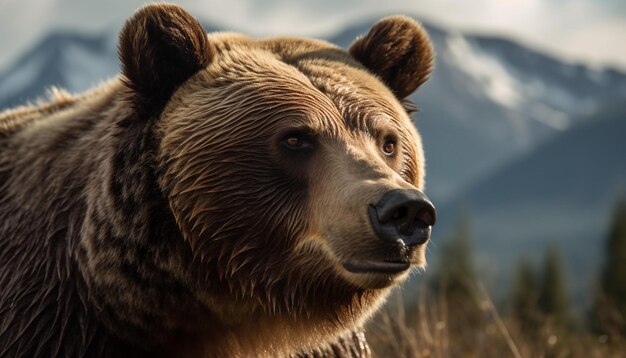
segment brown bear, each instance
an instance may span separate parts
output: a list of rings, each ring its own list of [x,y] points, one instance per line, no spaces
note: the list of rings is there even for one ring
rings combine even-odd
[[[118,43],[123,74],[76,98],[58,90],[50,103],[12,109],[0,115],[0,357],[131,357],[148,356],[207,357],[369,356],[362,325],[383,302],[391,289],[424,263],[424,250],[436,215],[424,193],[424,158],[419,135],[410,121],[411,106],[405,98],[430,76],[434,52],[421,25],[402,16],[384,18],[346,51],[324,41],[296,38],[253,39],[233,33],[206,34],[195,19],[176,5],[159,4],[143,7],[125,24]]]

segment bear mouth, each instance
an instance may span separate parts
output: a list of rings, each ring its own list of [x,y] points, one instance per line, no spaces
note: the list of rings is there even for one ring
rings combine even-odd
[[[348,271],[354,273],[371,273],[394,274],[402,272],[408,270],[410,267],[410,262],[402,261],[381,261],[363,260],[357,261],[352,260],[343,262],[343,267]]]

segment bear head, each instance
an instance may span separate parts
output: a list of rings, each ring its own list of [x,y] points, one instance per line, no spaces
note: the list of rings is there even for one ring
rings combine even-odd
[[[324,41],[295,38],[252,39],[238,34],[218,33],[207,35],[196,20],[183,10],[173,5],[152,5],[139,10],[123,29],[119,47],[124,80],[137,116],[152,121],[158,143],[157,168],[158,183],[182,236],[193,252],[194,280],[205,289],[206,301],[235,300],[240,312],[259,310],[270,313],[329,315],[341,321],[347,315],[363,316],[357,308],[370,312],[392,287],[405,279],[412,268],[424,266],[424,249],[435,219],[434,209],[422,192],[425,172],[421,139],[410,118],[412,107],[406,98],[428,78],[433,66],[433,50],[422,26],[403,16],[383,18],[345,51]]]

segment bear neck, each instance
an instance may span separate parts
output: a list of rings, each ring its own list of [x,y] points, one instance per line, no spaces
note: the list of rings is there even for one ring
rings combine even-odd
[[[115,103],[119,99],[121,86],[119,80],[114,80],[83,96],[64,100],[62,105],[51,104],[17,110],[6,117],[0,117],[4,128],[0,137],[0,285],[0,356],[105,356],[120,352],[139,351],[112,334],[110,329],[104,324],[109,307],[96,299],[105,288],[93,279],[97,275],[101,281],[106,272],[98,274],[91,270],[89,251],[102,249],[90,234],[97,225],[98,216],[93,213],[104,208],[106,199],[99,190],[100,184],[107,182],[102,171],[111,157],[109,149],[117,143],[108,133],[116,124],[115,118],[124,114]],[[100,222],[102,228],[112,229],[111,225]],[[4,310],[10,308],[13,315]]]
[[[193,260],[190,247],[182,238],[167,203],[156,181],[156,156],[158,144],[153,130],[158,116],[146,116],[144,111],[132,109],[131,90],[121,85],[109,108],[102,112],[101,124],[94,128],[99,138],[97,163],[85,185],[85,217],[77,253],[77,264],[89,288],[90,301],[98,310],[98,318],[109,332],[140,347],[151,349],[192,333],[183,331],[183,327],[194,327],[194,322],[205,315],[205,310],[195,297],[193,282],[185,269]]]

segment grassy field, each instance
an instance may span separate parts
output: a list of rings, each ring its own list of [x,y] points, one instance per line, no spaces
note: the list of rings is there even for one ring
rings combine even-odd
[[[384,310],[379,313],[367,328],[367,335],[375,357],[599,357],[626,357],[626,338],[617,336],[595,335],[580,327],[557,328],[549,317],[538,317],[532,329],[522,329],[521,324],[512,318],[510,314],[499,312],[483,285],[477,284],[471,297],[465,297],[463,301],[453,298],[448,298],[425,285],[421,288],[417,302],[403,302],[399,295],[394,296]]]

